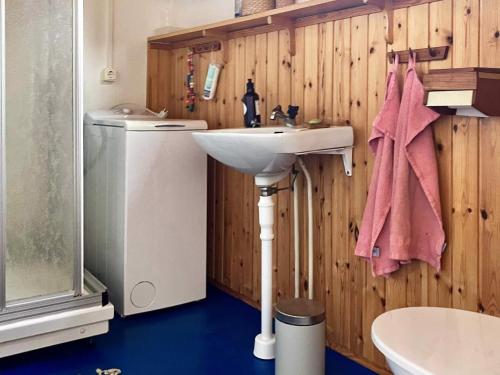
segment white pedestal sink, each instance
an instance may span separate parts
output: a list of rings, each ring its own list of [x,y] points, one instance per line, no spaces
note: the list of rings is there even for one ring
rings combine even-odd
[[[241,128],[214,130],[193,133],[196,142],[212,157],[222,163],[243,172],[255,176],[255,182],[261,191],[259,203],[259,221],[261,228],[260,238],[262,242],[261,263],[261,333],[255,337],[254,355],[261,359],[274,359],[275,338],[272,329],[272,250],[274,215],[274,202],[272,196],[276,191],[273,186],[289,174],[298,156],[306,154],[337,154],[342,156],[345,170],[348,176],[352,176],[352,161],[353,129],[349,126],[316,129],[279,127]]]

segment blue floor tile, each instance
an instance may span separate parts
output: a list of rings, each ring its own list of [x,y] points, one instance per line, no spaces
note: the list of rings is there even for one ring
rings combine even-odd
[[[252,354],[254,337],[260,326],[260,315],[259,311],[232,297],[210,286],[206,300],[165,310],[124,318],[117,317],[112,321],[109,334],[96,337],[91,340],[82,340],[11,357],[0,360],[0,374],[5,375],[34,374],[67,375],[94,375],[96,368],[120,368],[124,375],[161,374],[274,374],[274,362],[258,360]],[[327,350],[326,362],[328,374],[372,374],[374,373],[331,350]]]

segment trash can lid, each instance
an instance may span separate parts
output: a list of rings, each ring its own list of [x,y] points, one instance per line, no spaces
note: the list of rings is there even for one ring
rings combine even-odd
[[[313,300],[302,298],[295,298],[293,299],[287,299],[279,301],[276,306],[276,319],[284,323],[299,326],[309,326],[318,324],[324,321],[325,317],[325,310],[321,303]]]

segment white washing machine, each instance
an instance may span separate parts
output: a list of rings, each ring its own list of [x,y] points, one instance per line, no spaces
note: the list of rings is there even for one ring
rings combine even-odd
[[[206,251],[207,157],[195,143],[191,131],[208,129],[206,121],[163,119],[147,115],[127,115],[110,111],[98,111],[86,115],[84,129],[85,159],[85,234],[84,238],[85,266],[108,287],[110,298],[118,312],[123,316],[164,308],[202,299],[206,297]]]

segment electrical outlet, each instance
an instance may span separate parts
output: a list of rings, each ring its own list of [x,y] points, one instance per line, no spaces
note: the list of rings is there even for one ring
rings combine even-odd
[[[114,68],[110,67],[106,67],[102,72],[102,76],[101,78],[103,82],[115,82],[117,79],[117,72]]]

